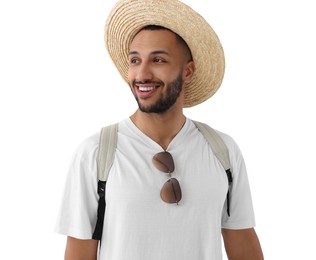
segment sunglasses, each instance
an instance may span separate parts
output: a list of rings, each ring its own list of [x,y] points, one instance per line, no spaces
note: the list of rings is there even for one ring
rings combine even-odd
[[[163,172],[168,173],[169,177],[170,177],[163,186],[160,193],[160,196],[163,201],[167,203],[177,203],[181,200],[182,196],[180,185],[177,179],[171,177],[171,174],[174,170],[174,163],[172,155],[168,152],[164,151],[166,152],[162,152],[155,154],[152,160],[154,166],[159,170]]]

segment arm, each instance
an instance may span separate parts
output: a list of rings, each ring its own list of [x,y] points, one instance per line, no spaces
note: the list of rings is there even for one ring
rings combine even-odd
[[[68,236],[67,241],[64,260],[97,260],[98,244],[99,240],[84,240],[78,239],[71,237]]]
[[[262,260],[264,259],[260,244],[254,228],[248,229],[235,230],[227,229],[222,229],[222,234],[227,255],[229,260]]]

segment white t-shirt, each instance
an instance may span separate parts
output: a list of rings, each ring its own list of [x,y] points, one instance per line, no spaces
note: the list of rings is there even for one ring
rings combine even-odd
[[[221,239],[221,228],[235,229],[252,228],[255,224],[252,203],[246,170],[243,158],[235,142],[227,135],[219,133],[228,147],[229,151],[233,177],[231,208],[231,217],[227,216],[225,203],[228,186],[227,176],[220,163],[214,156],[210,147],[202,135],[191,120],[187,119],[184,126],[168,146],[167,150],[172,155],[175,165],[175,170],[171,175],[179,180],[182,191],[182,198],[178,205],[165,203],[160,197],[160,191],[163,185],[168,179],[168,175],[155,168],[152,163],[152,157],[163,150],[159,145],[139,130],[129,118],[119,122],[118,142],[113,165],[110,172],[106,187],[106,209],[101,247],[99,260],[217,260],[222,259]],[[91,239],[96,222],[98,201],[97,186],[96,155],[98,150],[99,132],[84,141],[75,152],[68,176],[61,208],[56,227],[56,232],[81,239]]]

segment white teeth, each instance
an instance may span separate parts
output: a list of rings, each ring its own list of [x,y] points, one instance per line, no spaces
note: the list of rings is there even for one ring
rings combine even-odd
[[[155,89],[155,87],[145,87],[141,86],[140,85],[139,90],[144,92],[147,91],[151,91]]]

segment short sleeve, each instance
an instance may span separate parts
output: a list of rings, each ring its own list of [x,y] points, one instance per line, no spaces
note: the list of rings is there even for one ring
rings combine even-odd
[[[229,150],[233,179],[230,201],[230,216],[228,216],[226,209],[226,204],[223,210],[222,219],[222,228],[231,229],[240,229],[251,228],[255,226],[255,220],[252,200],[250,187],[248,179],[246,167],[244,159],[240,150],[234,140],[230,137],[221,133],[221,135]]]
[[[65,185],[60,209],[55,227],[55,232],[65,235],[74,237],[80,239],[91,239],[97,217],[98,196],[97,189],[96,155],[98,148],[98,133],[82,142],[76,150],[73,156],[69,169]]]

